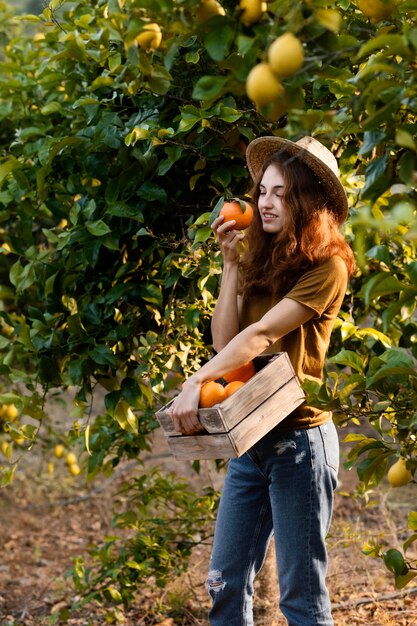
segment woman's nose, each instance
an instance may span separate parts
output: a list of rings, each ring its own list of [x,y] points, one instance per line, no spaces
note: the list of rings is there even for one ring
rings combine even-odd
[[[271,195],[266,193],[259,197],[259,205],[263,207],[270,207],[272,202]]]

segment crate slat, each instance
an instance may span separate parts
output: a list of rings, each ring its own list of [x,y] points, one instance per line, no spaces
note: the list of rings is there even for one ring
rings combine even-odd
[[[260,363],[268,363],[231,396],[218,405],[210,408],[203,408],[198,410],[199,421],[208,433],[221,433],[231,429],[250,414],[262,401],[274,393],[295,376],[292,366],[286,353],[280,353],[269,358],[269,363],[266,358],[258,357]],[[168,411],[173,401],[172,399],[168,404],[157,412],[156,416],[165,433],[169,435],[180,434],[175,429]]]
[[[170,449],[177,458],[196,459],[229,458],[240,456],[286,417],[305,400],[305,396],[286,352],[274,355],[258,357],[254,360],[257,368],[262,367],[253,377],[222,403],[211,408],[198,410],[199,419],[206,432],[193,435],[184,435],[175,431],[171,418],[167,412],[173,400],[155,414],[165,432]]]

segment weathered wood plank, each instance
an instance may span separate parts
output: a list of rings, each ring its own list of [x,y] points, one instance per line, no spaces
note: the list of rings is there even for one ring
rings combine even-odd
[[[200,422],[208,433],[220,433],[227,432],[245,418],[262,402],[282,387],[295,376],[291,363],[286,352],[275,355],[256,357],[255,364],[259,366],[263,364],[265,366],[231,396],[220,404],[210,408],[199,409],[198,414]],[[172,401],[155,414],[166,435],[179,434],[175,429],[168,411]]]
[[[168,444],[172,452],[176,458],[193,460],[200,459],[232,458],[237,456],[237,452],[228,434],[224,433],[225,434],[186,435],[167,437]]]
[[[255,410],[244,420],[235,426],[229,433],[230,438],[237,451],[239,457],[260,439],[281,422],[294,410],[303,402],[305,398],[297,379],[293,378],[283,387],[270,397]]]
[[[297,379],[293,378],[283,387],[232,429],[229,433],[198,435],[184,435],[167,437],[168,443],[175,457],[191,459],[232,458],[243,454],[304,401],[304,396]]]
[[[295,374],[289,359],[287,353],[280,353],[261,370],[258,372],[231,396],[221,403],[218,407],[222,420],[224,426],[222,430],[215,430],[218,426],[216,422],[207,424],[202,422],[208,432],[220,432],[228,431],[233,428],[243,420],[263,402],[287,384],[290,380],[294,378]],[[201,409],[201,419],[203,419],[203,413],[208,409]]]

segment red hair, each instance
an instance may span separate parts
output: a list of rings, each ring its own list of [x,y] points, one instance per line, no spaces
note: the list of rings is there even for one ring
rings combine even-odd
[[[329,206],[329,201],[319,180],[310,169],[301,161],[281,151],[274,154],[266,161],[251,190],[250,194],[257,206],[259,198],[259,185],[265,171],[270,165],[274,165],[283,176],[284,186],[281,196],[285,209],[283,229],[276,233],[266,233],[263,229],[259,211],[254,211],[254,218],[247,232],[248,245],[241,262],[242,276],[242,290],[245,295],[253,295],[259,293],[282,297],[292,288],[303,273],[337,255],[344,260],[349,275],[353,274],[355,267],[353,252],[339,229],[337,207]]]

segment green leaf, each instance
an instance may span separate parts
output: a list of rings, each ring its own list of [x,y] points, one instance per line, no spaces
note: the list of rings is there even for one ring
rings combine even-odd
[[[416,155],[410,151],[406,151],[405,153],[401,155],[399,162],[399,171],[401,180],[407,184],[409,184],[413,181],[414,172],[417,168]]]
[[[0,467],[1,475],[1,486],[4,487],[10,483],[14,478],[14,474],[17,466],[16,462],[15,464],[8,468]]]
[[[388,155],[384,155],[373,160],[366,168],[365,181],[365,186],[361,194],[363,199],[378,197],[378,195],[387,189],[390,184],[390,180],[387,175],[388,159]]]
[[[151,91],[159,95],[165,95],[168,91],[171,85],[172,77],[168,70],[162,66],[158,66],[152,68],[151,74],[147,76],[147,82]]]
[[[194,237],[193,238],[194,243],[199,243],[207,241],[212,234],[213,232],[211,228],[209,227],[202,227],[197,230]]]
[[[366,256],[380,261],[389,267],[391,264],[391,259],[388,247],[385,245],[377,245],[372,248],[366,252]]]
[[[398,365],[386,365],[381,367],[378,372],[372,375],[367,376],[366,386],[369,390],[377,381],[388,378],[392,376],[400,376],[404,377],[404,384],[406,383],[408,378],[417,378],[417,371],[410,367]]]
[[[104,345],[97,345],[94,349],[90,350],[89,355],[93,361],[101,365],[108,365],[112,368],[115,368],[117,364],[115,356],[108,346]]]
[[[348,350],[341,350],[338,354],[330,358],[329,361],[338,365],[341,365],[349,367],[361,373],[365,372],[364,371],[365,365],[361,357],[355,352]]]
[[[391,339],[387,335],[376,329],[372,328],[365,328],[361,329],[357,329],[356,336],[360,338],[368,336],[376,340],[381,342],[387,348],[391,347],[392,343]]]
[[[234,30],[228,23],[215,25],[216,27],[209,30],[204,40],[204,44],[211,58],[216,61],[223,61],[227,53],[234,38]]]
[[[373,130],[364,132],[363,143],[361,144],[358,155],[363,156],[368,154],[385,139],[386,135],[384,131],[378,130]]]
[[[416,533],[412,535],[403,543],[403,548],[404,554],[405,554],[410,546],[417,541],[417,535]]]
[[[223,76],[202,76],[197,82],[194,87],[192,94],[193,99],[205,101],[206,100],[211,100],[220,96],[227,82],[227,77]]]
[[[403,556],[399,550],[395,549],[390,549],[383,553],[383,559],[386,566],[389,570],[397,576],[406,574],[408,571],[408,569]]]
[[[181,114],[181,118],[180,122],[179,127],[180,132],[187,132],[193,128],[195,124],[201,122],[201,115],[200,110],[195,107],[191,105],[187,105],[187,106],[180,108]]]
[[[402,589],[412,580],[417,576],[417,571],[415,570],[409,570],[406,574],[402,575],[403,574],[397,575],[395,577],[395,585],[397,589]]]
[[[150,201],[154,201],[159,202],[163,204],[167,204],[167,194],[165,190],[160,186],[155,183],[148,181],[141,185],[138,191],[138,195],[145,200]]]
[[[153,284],[147,284],[149,285],[144,285],[139,288],[139,293],[141,298],[147,302],[152,303],[150,304],[160,305],[162,301],[162,294],[159,285]]]
[[[208,224],[211,226],[215,219],[218,217],[221,210],[225,201],[225,200],[224,196],[221,196],[214,207],[208,218]]]
[[[14,158],[12,158],[6,161],[5,161],[0,164],[0,184],[1,184],[8,174],[18,167],[20,166],[18,160]]]
[[[410,53],[405,36],[394,34],[384,34],[379,36],[378,36],[371,39],[361,46],[355,60],[357,61],[376,50],[380,50],[387,47],[389,52],[393,54],[397,54],[402,56],[406,56]]]
[[[88,231],[89,232],[93,235],[98,237],[101,236],[105,235],[111,232],[110,228],[106,223],[101,220],[98,220],[94,222],[86,223],[86,227]]]
[[[376,300],[380,297],[386,295],[395,294],[403,291],[407,286],[396,277],[386,272],[379,272],[367,281],[360,291],[358,295],[364,299],[367,306],[374,300]]]
[[[400,128],[401,129],[397,129],[395,137],[395,141],[399,146],[407,148],[411,150],[415,151],[417,147],[415,141],[413,137],[410,133],[405,130]]]
[[[42,107],[41,110],[42,115],[46,115],[45,116],[54,114],[55,113],[59,113],[62,109],[61,104],[58,102],[50,102]]]

